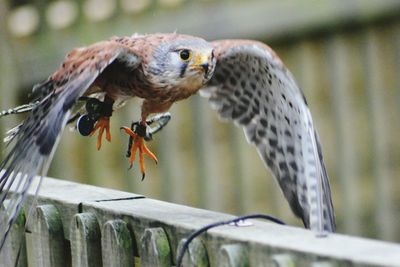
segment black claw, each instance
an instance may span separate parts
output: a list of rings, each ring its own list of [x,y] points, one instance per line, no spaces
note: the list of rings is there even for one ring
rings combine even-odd
[[[131,136],[129,136],[128,143],[128,148],[126,153],[126,157],[129,158],[131,155],[131,150],[133,143],[133,137]],[[124,129],[124,127],[121,127],[120,130]],[[132,130],[132,127],[131,128]]]
[[[141,181],[143,181],[145,178],[145,173],[142,173],[142,177]]]

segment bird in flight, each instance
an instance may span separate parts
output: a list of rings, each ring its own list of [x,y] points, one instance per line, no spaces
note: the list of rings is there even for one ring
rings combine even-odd
[[[156,157],[147,147],[145,142],[151,138],[151,129],[147,120],[151,114],[165,113],[176,101],[185,99],[198,92],[207,97],[212,107],[216,109],[222,119],[230,121],[243,128],[247,140],[256,147],[258,153],[265,164],[272,172],[295,215],[302,219],[305,227],[320,232],[335,232],[335,222],[328,177],[324,166],[320,144],[305,97],[291,74],[271,48],[261,42],[249,40],[220,40],[208,42],[201,38],[187,35],[158,33],[145,35],[136,34],[129,37],[116,37],[84,47],[74,49],[67,55],[59,68],[44,82],[34,86],[31,103],[0,113],[0,116],[12,113],[29,112],[23,122],[8,132],[5,140],[8,144],[7,154],[0,164],[0,205],[8,198],[12,199],[0,221],[1,245],[22,207],[29,187],[35,177],[45,175],[62,131],[66,125],[76,120],[78,131],[84,135],[97,135],[97,149],[101,148],[104,131],[106,140],[111,141],[110,122],[111,115],[127,100],[135,96],[143,99],[140,121],[132,128],[122,127],[130,139],[129,162],[133,164],[138,153],[140,169],[145,176],[144,155],[158,161]],[[75,111],[81,105],[80,112]]]

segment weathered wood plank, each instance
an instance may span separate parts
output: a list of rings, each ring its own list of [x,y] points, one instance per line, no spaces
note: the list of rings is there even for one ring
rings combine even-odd
[[[130,232],[125,222],[121,220],[110,220],[105,223],[103,228],[102,245],[102,256],[103,266],[108,266],[123,267],[134,266],[133,246],[133,242],[131,237]]]
[[[171,251],[167,236],[165,232],[162,228],[158,227],[156,228],[148,228],[145,230],[141,239],[140,254],[141,262],[141,266],[146,267],[170,267],[172,259],[171,256]]]
[[[400,261],[400,245],[337,234],[332,234],[325,238],[318,238],[310,231],[298,228],[279,225],[253,220],[253,225],[247,227],[225,226],[210,230],[200,237],[206,247],[211,266],[218,266],[218,254],[222,245],[237,244],[246,248],[251,245],[250,251],[270,252],[279,255],[286,254],[300,256],[302,261],[309,265],[320,258],[328,262],[332,260],[340,264],[351,264],[359,266],[396,266]],[[145,198],[107,201],[83,201],[81,207],[82,212],[90,212],[97,217],[100,224],[104,224],[102,245],[103,255],[103,265],[108,266],[107,261],[111,259],[104,256],[104,252],[114,248],[122,247],[129,258],[129,265],[133,266],[133,256],[139,254],[133,250],[133,240],[125,242],[127,240],[121,238],[131,237],[133,232],[136,242],[136,247],[140,248],[144,242],[141,238],[145,232],[152,233],[147,229],[163,229],[166,237],[162,238],[169,244],[170,254],[169,259],[176,256],[176,249],[180,240],[186,237],[193,231],[207,224],[234,217],[231,215],[193,208]],[[29,259],[35,258],[42,259],[44,255],[32,252],[32,248],[42,251],[43,244],[47,244],[47,251],[54,255],[57,251],[62,255],[62,250],[55,248],[62,246],[63,233],[60,225],[61,217],[56,208],[51,205],[44,205],[37,208],[40,219],[35,219],[37,226],[30,235],[32,240],[29,247],[31,251]],[[63,181],[58,181],[51,179],[43,179],[43,192],[52,191],[52,195],[62,204],[64,200],[68,205],[70,196],[82,191],[79,184],[69,183],[68,195],[64,193]],[[87,195],[96,195],[98,190],[106,194],[108,189],[83,186],[87,191]],[[46,193],[44,200],[39,193],[39,202],[45,202],[54,203],[53,199]],[[48,244],[55,241],[60,244],[48,250]],[[118,191],[110,190],[109,193],[118,198]],[[124,221],[114,219],[122,217]],[[121,197],[126,194],[121,191]],[[110,254],[113,258],[116,254]],[[39,266],[36,262],[33,266]],[[55,223],[56,229],[52,228]],[[53,237],[59,238],[54,241]],[[112,247],[106,248],[107,244]]]
[[[212,233],[212,238],[207,238],[205,244],[207,248],[211,262],[215,261],[216,256],[214,240],[219,240],[218,243],[229,242],[247,243],[250,239],[254,246],[273,247],[277,250],[288,252],[292,251],[304,254],[318,255],[322,257],[334,259],[345,262],[350,261],[362,265],[368,265],[379,264],[383,266],[390,266],[400,261],[400,245],[335,234],[324,238],[318,238],[310,231],[298,228],[283,226],[253,220],[254,225],[250,227],[240,227],[226,226],[208,231],[207,237]],[[118,204],[110,202],[83,203],[83,210],[95,213],[100,217],[124,216],[135,232],[143,232],[146,225],[161,225],[168,235],[171,247],[174,253],[178,241],[194,230],[207,224],[234,217],[230,215],[187,207],[150,199],[118,200]]]
[[[212,223],[221,220],[233,219],[231,215],[198,209],[151,199],[144,198],[139,199],[105,202],[84,202],[81,209],[85,212],[90,212],[95,214],[101,220],[108,220],[111,218],[122,217],[126,220],[133,230],[138,247],[141,247],[141,239],[144,232],[147,228],[162,227],[168,236],[169,242],[171,249],[172,257],[176,259],[176,249],[180,240],[188,235],[192,231],[206,224]],[[118,207],[125,208],[130,207],[129,211],[125,212],[121,210],[114,210]]]
[[[76,214],[71,222],[70,229],[72,266],[77,267],[93,267],[102,266],[101,241],[101,233],[100,228],[95,215],[88,213],[79,213],[81,214]]]
[[[49,205],[41,205],[37,207],[34,214],[31,219],[31,237],[27,243],[27,247],[29,254],[29,265],[37,267],[57,267],[68,266],[70,261],[70,257],[65,243],[62,222],[60,213],[54,205],[47,204]]]
[[[291,267],[296,266],[296,261],[294,257],[292,255],[288,254],[276,254],[278,255],[273,255],[271,258],[270,265],[278,267]]]
[[[195,267],[208,267],[209,263],[207,251],[205,246],[203,242],[198,238],[196,238],[191,241],[182,259],[182,266]],[[186,239],[182,239],[178,246],[177,251],[177,255],[182,249],[183,245],[186,241]]]
[[[136,194],[109,189],[103,189],[99,187],[95,187],[90,185],[84,185],[76,186],[77,184],[69,181],[47,178],[46,181],[46,186],[43,186],[40,190],[40,197],[37,202],[38,206],[43,203],[52,204],[60,211],[60,215],[63,223],[63,229],[66,239],[70,241],[69,234],[71,220],[75,214],[80,212],[82,202],[87,201],[101,202],[106,201],[110,201],[114,199],[127,199],[142,198],[143,196]],[[29,195],[26,203],[34,203],[33,198],[36,189],[39,182],[39,178],[35,178],[29,190]],[[30,231],[32,227],[31,224],[32,221],[28,221],[27,226],[27,230]],[[14,185],[19,183],[15,182]],[[29,209],[28,205],[26,208]]]
[[[244,245],[236,244],[228,244],[230,245],[225,245],[221,246],[220,251],[219,262],[220,266],[227,267],[247,267],[249,266],[249,262],[248,253]]]
[[[311,265],[311,267],[336,267],[340,266],[338,264],[334,262],[322,261],[316,261],[318,262],[313,262]]]

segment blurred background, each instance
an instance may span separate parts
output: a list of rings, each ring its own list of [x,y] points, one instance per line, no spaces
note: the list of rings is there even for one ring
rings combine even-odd
[[[264,41],[274,49],[293,73],[307,97],[322,144],[336,210],[338,232],[400,242],[400,0],[394,0],[198,0],[0,0],[0,110],[30,101],[28,95],[33,85],[47,78],[58,66],[67,52],[77,46],[83,46],[113,36],[130,35],[134,33],[177,32],[201,36],[209,40],[229,38],[249,38]],[[88,138],[71,131],[65,131],[48,175],[54,177],[129,191],[167,201],[234,214],[267,213],[277,216],[291,224],[302,226],[292,214],[276,183],[259,158],[254,148],[246,143],[241,129],[219,121],[204,99],[195,95],[189,100],[178,103],[171,109],[172,119],[168,126],[156,136],[149,146],[160,158],[157,166],[150,160],[146,160],[147,174],[143,183],[137,168],[129,171],[126,157],[127,138],[118,128],[139,118],[140,101],[135,99],[111,118],[112,144],[104,143],[100,152],[96,150],[96,138]],[[3,133],[24,117],[4,117],[0,122],[0,132]]]

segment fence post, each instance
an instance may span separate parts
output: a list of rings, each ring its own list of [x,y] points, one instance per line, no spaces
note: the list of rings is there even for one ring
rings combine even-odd
[[[313,263],[312,262],[311,267],[338,267],[338,264],[334,262],[326,261],[318,261]]]
[[[171,251],[167,236],[165,232],[162,228],[158,227],[158,228],[146,228],[141,239],[140,255],[142,267],[171,267]]]
[[[81,267],[93,267],[102,266],[101,245],[101,234],[99,225],[97,219],[94,214],[88,213],[82,213],[80,214],[76,214],[71,221],[70,230],[72,266]]]
[[[133,244],[129,229],[124,221],[120,220],[110,220],[105,223],[103,228],[102,245],[102,256],[103,266],[134,266],[134,257]]]
[[[203,243],[200,239],[196,238],[190,242],[190,243],[186,251],[182,260],[182,266],[199,267],[208,267],[209,263],[207,251]],[[186,242],[186,239],[182,239],[179,244],[178,247],[176,255],[177,254],[178,255],[182,249],[184,242]]]
[[[218,266],[229,267],[247,267],[249,266],[249,262],[248,253],[244,246],[239,244],[228,244],[230,245],[225,245],[221,246],[220,251],[219,263]]]
[[[271,266],[282,267],[292,267],[296,266],[295,264],[295,260],[293,256],[289,254],[276,254],[271,257]]]
[[[54,205],[41,205],[36,208],[34,216],[32,216],[31,229],[31,237],[27,243],[28,249],[29,262],[34,264],[30,266],[45,267],[49,267],[68,266],[69,256],[66,252],[63,227],[59,211],[57,209]]]

